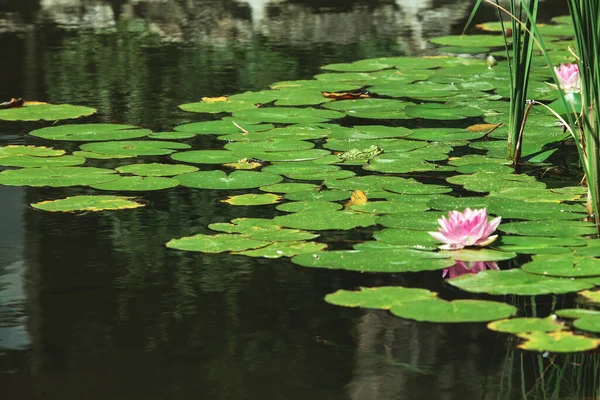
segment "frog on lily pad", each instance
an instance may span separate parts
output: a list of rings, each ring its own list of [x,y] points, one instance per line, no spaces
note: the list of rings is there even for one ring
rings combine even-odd
[[[347,160],[351,161],[358,160],[369,160],[373,159],[384,152],[383,148],[375,145],[373,145],[368,148],[364,149],[359,149],[355,148],[343,153],[337,155],[342,160],[346,161]]]

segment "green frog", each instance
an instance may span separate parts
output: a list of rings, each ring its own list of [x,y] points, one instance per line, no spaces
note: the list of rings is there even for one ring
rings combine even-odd
[[[355,148],[343,153],[339,154],[338,157],[343,160],[369,160],[373,159],[384,152],[383,148],[375,145],[373,145],[368,148],[360,150]]]

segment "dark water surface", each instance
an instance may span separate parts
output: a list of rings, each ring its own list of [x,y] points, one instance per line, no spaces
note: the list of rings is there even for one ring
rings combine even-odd
[[[92,191],[88,189],[17,188],[0,186],[0,392],[5,399],[232,399],[513,399],[528,391],[541,399],[536,381],[537,358],[515,353],[505,339],[486,329],[484,324],[435,325],[398,319],[383,311],[354,310],[325,304],[323,296],[341,288],[386,284],[428,287],[450,297],[456,294],[443,285],[439,272],[385,276],[305,269],[290,263],[288,259],[270,260],[228,255],[207,255],[167,250],[163,244],[171,238],[209,232],[206,225],[239,217],[272,217],[275,206],[233,207],[218,201],[231,193],[180,188],[143,195],[149,206],[131,211],[76,215],[34,211],[29,203]],[[324,64],[381,56],[436,54],[427,38],[461,32],[474,1],[463,0],[331,1],[303,0],[275,1],[190,0],[186,1],[116,0],[0,0],[0,99],[17,98],[94,106],[100,114],[87,120],[137,124],[159,131],[208,117],[179,111],[176,105],[202,98],[263,89],[275,81],[312,78]],[[0,123],[0,144],[29,143],[72,150],[76,145],[51,143],[23,135],[42,124]],[[566,13],[564,2],[547,0],[543,9],[544,18]],[[479,22],[497,17],[490,8],[481,11]],[[335,247],[341,236],[333,233],[323,235]]]

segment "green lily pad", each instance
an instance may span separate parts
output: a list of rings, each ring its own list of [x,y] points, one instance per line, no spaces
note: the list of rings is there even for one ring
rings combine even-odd
[[[461,300],[447,301],[439,299],[425,299],[412,302],[395,305],[391,308],[392,314],[402,318],[426,322],[445,323],[485,322],[508,317],[515,314],[518,309],[508,304],[499,302],[482,300]]]
[[[274,126],[270,124],[260,124],[259,122],[247,121],[243,121],[239,119],[227,118],[222,118],[224,119],[214,121],[198,122],[190,123],[177,126],[173,128],[176,131],[181,132],[192,133],[195,135],[204,135],[208,134],[221,135],[242,133],[249,132],[260,132],[269,130],[274,128]]]
[[[351,195],[351,192],[339,190],[310,190],[306,191],[290,192],[283,195],[286,199],[294,201],[340,201],[349,199]]]
[[[136,201],[131,197],[115,196],[93,195],[82,195],[80,196],[75,196],[54,200],[43,201],[31,204],[31,206],[37,209],[53,212],[72,212],[79,211],[92,212],[108,210],[131,209],[145,206],[144,204]]]
[[[402,208],[396,212],[379,217],[376,221],[379,224],[391,228],[398,228],[415,230],[430,231],[436,230],[440,225],[437,221],[438,215],[430,212],[415,212],[419,210],[415,210],[411,209],[412,206],[423,203],[402,202],[401,200],[395,201],[392,204],[400,203]],[[424,211],[429,208],[424,204],[420,211]],[[364,205],[370,204],[369,202]]]
[[[391,176],[373,175],[356,177],[339,180],[325,181],[326,186],[331,189],[350,190],[350,191],[361,190],[365,192],[369,195],[369,192],[377,192],[390,191],[401,194],[430,194],[450,192],[451,188],[438,185],[428,184],[424,184],[412,179]]]
[[[294,213],[297,212],[313,212],[318,211],[322,212],[331,211],[337,211],[343,208],[342,204],[337,203],[322,201],[301,201],[297,202],[289,202],[278,205],[276,208],[281,211]]]
[[[427,231],[413,230],[402,228],[401,229],[389,228],[374,233],[373,236],[376,240],[398,246],[403,246],[427,250],[433,250],[437,248],[440,243],[427,233]]]
[[[226,97],[220,97],[216,98],[204,98],[201,102],[188,103],[177,106],[184,111],[200,113],[214,113],[229,112],[229,113],[241,110],[256,108],[256,105],[252,102],[240,100],[231,100]]]
[[[116,168],[117,172],[132,174],[142,176],[153,176],[155,177],[172,176],[198,171],[198,168],[186,165],[153,163],[147,164],[132,164],[126,165]]]
[[[42,128],[32,131],[29,134],[33,136],[51,140],[78,141],[84,141],[88,142],[95,141],[124,140],[133,139],[147,136],[152,132],[147,129],[142,129],[132,125],[114,124],[69,124]]]
[[[27,168],[38,167],[59,167],[74,166],[84,164],[86,160],[82,157],[70,156],[63,156],[41,157],[25,155],[19,155],[17,156],[0,156],[0,166],[21,167]]]
[[[501,224],[498,229],[504,232],[514,234],[528,236],[571,237],[576,236],[591,235],[597,233],[595,224],[581,221],[560,221],[559,223],[551,220],[540,220],[538,221],[532,221],[516,222]]]
[[[367,203],[361,204],[354,204],[349,207],[354,211],[376,214],[389,214],[397,219],[409,217],[412,221],[416,218],[412,218],[406,215],[410,212],[417,213],[416,217],[420,217],[419,211],[424,211],[428,209],[427,205],[421,202],[409,203],[411,202],[393,201],[368,201]],[[413,225],[410,229],[420,229]]]
[[[406,119],[407,117],[403,110],[412,103],[398,100],[388,99],[367,98],[369,99],[335,101],[322,106],[326,108],[346,113],[346,115],[358,118],[383,119]]]
[[[244,171],[235,171],[228,175],[225,172],[218,170],[212,171],[202,171],[180,175],[175,178],[184,186],[195,188],[210,189],[224,189],[222,190],[257,188],[257,187],[270,185],[283,181],[282,177],[278,175],[260,172]]]
[[[294,124],[289,126],[266,130],[259,132],[241,132],[230,134],[222,135],[218,137],[219,140],[228,141],[243,141],[260,142],[272,139],[284,139],[307,140],[319,139],[331,135],[332,131],[326,127],[322,127],[314,124]]]
[[[315,254],[305,254],[294,257],[291,261],[296,264],[306,267],[349,270],[353,271],[370,272],[385,272],[389,273],[398,272],[413,272],[429,270],[440,270],[452,266],[455,262],[448,258],[444,258],[436,253],[420,251],[408,248],[404,248],[400,250],[386,250],[376,249],[364,250],[328,251]]]
[[[347,63],[329,64],[321,67],[322,69],[327,70],[345,72],[365,72],[378,71],[383,69],[392,68],[395,64],[390,64],[385,62],[385,58],[378,59],[368,59],[356,61],[352,63]]]
[[[258,151],[263,152],[296,151],[301,150],[307,150],[314,147],[314,143],[301,140],[285,139],[271,139],[259,142],[232,142],[225,145],[225,149],[241,153],[250,153]]]
[[[272,204],[280,202],[282,198],[281,196],[274,194],[269,193],[267,194],[247,194],[234,196],[230,196],[222,201],[228,203],[232,205],[245,206],[250,206]]]
[[[447,282],[454,286],[466,291],[476,293],[486,293],[496,295],[502,295],[511,294],[524,296],[529,295],[560,294],[575,292],[593,287],[593,283],[582,280],[567,279],[547,277],[539,275],[530,274],[519,269],[513,269],[504,271],[494,270],[483,271],[477,274],[469,274],[448,280]]]
[[[563,277],[574,277],[572,278],[585,277],[600,276],[600,259],[589,257],[578,256],[571,254],[539,254],[533,256],[533,261],[524,264],[521,268],[528,273],[550,276]]]
[[[234,163],[245,157],[240,154],[227,150],[193,150],[187,151],[176,153],[170,156],[174,160],[183,162],[203,164],[215,164]]]
[[[137,156],[160,155],[167,155],[172,153],[179,149],[186,149],[191,147],[189,145],[182,143],[166,141],[153,141],[149,140],[145,141],[117,141],[90,143],[79,146],[84,151],[110,155],[130,155]]]
[[[0,157],[28,156],[39,157],[53,157],[65,155],[65,151],[42,146],[18,145],[9,145],[0,147]]]
[[[380,287],[362,288],[358,291],[338,290],[337,292],[329,294],[325,297],[325,301],[338,306],[383,309],[390,310],[394,305],[438,297],[436,293],[425,289],[413,288],[409,288],[398,286]]]
[[[0,110],[0,120],[17,121],[36,121],[40,120],[53,121],[67,119],[72,119],[91,115],[96,113],[96,109],[88,107],[65,104],[56,105],[52,104],[34,104],[28,105],[26,102],[25,105],[21,107],[4,109]]]
[[[0,184],[11,186],[28,186],[41,187],[45,186],[54,187],[84,186],[106,182],[117,179],[119,175],[115,175],[116,170],[90,167],[43,167],[41,168],[26,168],[15,170],[5,170],[0,173]]]
[[[594,349],[600,345],[600,339],[596,339],[574,334],[575,333],[559,331],[549,333],[539,332],[525,333],[517,335],[527,341],[517,346],[525,350],[542,352],[546,351],[556,353],[567,353],[580,352]]]
[[[257,219],[250,219],[250,221],[242,219],[238,219],[231,221],[234,223],[214,223],[209,225],[209,229],[230,233],[239,233],[257,240],[270,241],[296,241],[314,239],[320,235],[305,231],[293,229],[287,229],[275,224],[273,221],[267,220],[263,223],[253,224]]]
[[[551,254],[570,253],[571,249],[566,246],[584,246],[586,242],[582,238],[576,237],[571,238],[567,237],[549,237],[527,236],[510,236],[502,235],[499,241],[494,242],[495,247],[501,250],[508,251],[512,251],[525,254]]]
[[[193,138],[197,134],[188,132],[180,132],[174,131],[176,132],[154,132],[149,134],[148,136],[150,139],[167,140],[179,140]]]
[[[595,316],[600,316],[600,311],[596,310],[577,308],[579,309],[566,309],[558,310],[555,314],[562,318],[575,319],[583,318],[588,317]]]
[[[370,226],[375,224],[375,216],[370,214],[361,214],[344,211],[306,211],[275,217],[274,220],[276,224],[292,228],[314,230],[347,230],[362,227]]]
[[[489,323],[487,326],[491,330],[500,332],[518,334],[518,333],[539,332],[552,332],[559,331],[564,329],[564,324],[556,321],[556,318],[550,317],[545,318],[516,318],[500,320]]]
[[[596,333],[600,333],[600,316],[587,316],[582,318],[577,319],[573,322],[573,326],[578,329],[582,330]]]
[[[429,40],[433,43],[448,46],[475,47],[483,46],[488,47],[501,47],[505,45],[503,36],[485,35],[455,35],[453,36],[447,36],[437,37]]]
[[[251,239],[246,236],[239,234],[229,234],[207,235],[198,234],[193,236],[173,239],[166,243],[167,247],[179,250],[205,252],[203,253],[215,253],[241,251],[267,246],[270,242]]]
[[[290,241],[288,242],[276,242],[264,247],[252,250],[248,250],[235,253],[236,254],[254,257],[274,258],[287,257],[292,257],[301,254],[319,252],[326,249],[327,245],[322,243],[299,241]]]
[[[89,185],[96,189],[102,190],[123,191],[148,191],[168,189],[179,185],[179,181],[172,178],[148,176],[149,177],[141,176],[129,176],[125,177],[120,177],[112,181],[93,184]]]
[[[544,188],[545,184],[536,180],[534,177],[523,174],[511,174],[491,172],[478,172],[468,175],[459,175],[447,178],[447,181],[452,184],[463,185],[465,189],[477,192],[489,192],[503,189],[504,188],[528,188],[537,187]]]
[[[410,105],[406,107],[405,111],[408,116],[415,118],[419,118],[441,120],[458,120],[470,117],[477,117],[484,114],[481,110],[471,107],[450,106],[446,104],[430,103],[423,103],[425,104],[414,105]]]
[[[82,157],[88,159],[94,159],[105,160],[116,159],[135,158],[135,155],[112,154],[104,154],[92,152],[82,151],[75,151],[71,154],[78,157]]]
[[[458,261],[472,262],[491,261],[499,261],[508,260],[516,257],[517,254],[512,252],[506,252],[484,248],[478,249],[464,249],[449,251],[442,251],[439,253],[452,258]]]
[[[309,123],[324,122],[333,119],[342,118],[345,114],[335,111],[310,108],[278,107],[270,107],[266,108],[260,108],[243,110],[234,112],[234,118],[244,120],[260,122],[279,123]]]
[[[273,193],[289,193],[294,192],[314,190],[318,188],[318,186],[314,184],[306,183],[278,183],[270,185],[260,187],[261,192],[262,191]]]
[[[474,140],[483,137],[486,132],[472,132],[464,129],[456,128],[442,128],[426,128],[414,129],[407,139],[417,140],[440,141]]]

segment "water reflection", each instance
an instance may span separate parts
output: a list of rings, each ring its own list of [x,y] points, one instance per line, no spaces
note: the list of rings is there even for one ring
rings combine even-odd
[[[25,303],[27,315],[9,313],[10,328],[18,327],[25,336],[3,335],[0,345],[11,349],[0,356],[0,383],[8,396],[27,399],[152,399],[204,397],[218,399],[323,399],[422,398],[491,396],[503,365],[493,347],[499,342],[482,325],[442,326],[402,321],[384,312],[366,312],[327,305],[322,297],[340,288],[398,283],[397,279],[303,269],[283,260],[267,260],[225,255],[197,255],[165,249],[164,243],[172,238],[207,232],[207,224],[245,216],[273,216],[273,207],[237,208],[218,202],[224,193],[179,188],[146,196],[147,208],[83,215],[44,213],[27,207],[33,202],[89,192],[84,189],[17,189],[0,187],[5,233],[0,238],[13,253],[1,267],[0,308]],[[0,47],[4,61],[0,66],[0,98],[14,97],[89,105],[99,109],[100,115],[88,121],[127,122],[163,131],[181,123],[210,117],[179,112],[175,105],[205,97],[262,89],[274,81],[310,78],[325,64],[372,57],[433,52],[426,38],[461,30],[472,1],[300,1],[176,1],[24,0],[0,4]],[[25,135],[34,125],[2,124],[0,142],[46,144],[72,151],[74,144],[34,141]],[[440,271],[434,271],[426,280],[441,284]],[[341,346],[326,346],[318,337]],[[196,146],[218,144],[190,141]]]
[[[25,312],[25,282],[24,277],[25,265],[22,258],[24,234],[23,215],[23,203],[24,188],[14,188],[0,187],[0,208],[3,212],[3,222],[0,229],[0,350],[17,350],[26,348],[29,344],[29,336],[26,330],[27,318]]]

